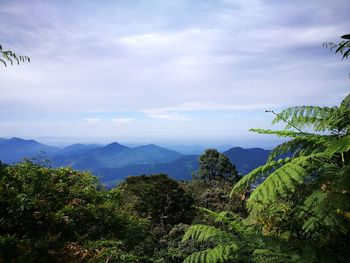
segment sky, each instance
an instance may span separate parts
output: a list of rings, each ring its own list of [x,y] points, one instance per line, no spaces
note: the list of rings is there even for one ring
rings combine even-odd
[[[348,0],[296,0],[292,1],[278,0],[174,0],[170,1],[136,0],[101,1],[77,0],[40,1],[36,0],[0,0],[0,40],[3,47],[31,57],[31,62],[0,69],[0,137],[17,137],[34,139],[53,145],[63,145],[76,142],[93,143],[104,143],[115,141],[123,143],[196,144],[226,144],[249,147],[257,146],[269,148],[279,142],[274,137],[252,134],[248,128],[271,128],[272,115],[264,112],[268,109],[279,111],[287,107],[298,105],[338,105],[349,92],[349,63],[321,45],[325,42],[339,42],[340,36],[349,32],[350,25]]]

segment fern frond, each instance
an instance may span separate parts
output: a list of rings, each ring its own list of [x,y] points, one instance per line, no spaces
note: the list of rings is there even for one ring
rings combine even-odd
[[[330,142],[329,145],[325,151],[325,153],[329,155],[329,156],[333,156],[335,154],[339,154],[344,153],[350,151],[350,135],[348,135],[343,137],[342,137],[337,140]]]
[[[217,240],[224,241],[233,240],[233,236],[227,233],[227,232],[212,226],[200,225],[191,225],[183,237],[182,241],[185,241],[191,239],[195,239],[199,242],[214,241],[212,240],[219,241]]]
[[[317,138],[318,136],[305,137],[303,135],[302,137],[298,137],[290,141],[288,141],[277,146],[270,152],[267,162],[270,162],[274,160],[278,157],[288,154],[293,154],[293,158],[296,157],[305,155],[309,155],[317,152],[325,147],[323,144],[322,140]]]
[[[284,262],[282,263],[293,262],[304,262],[306,261],[302,261],[301,257],[298,253],[294,252],[295,253],[288,251],[272,251],[274,250],[263,248],[265,249],[255,249],[252,254],[252,256],[253,262],[260,263],[279,263]]]
[[[0,57],[2,54],[3,59],[0,58],[0,62],[4,64],[5,67],[7,67],[7,63],[5,62],[10,62],[11,65],[13,65],[13,64],[14,59],[19,66],[20,61],[21,62],[25,62],[26,61],[30,62],[30,58],[27,56],[19,56],[17,55],[13,52],[9,50],[5,51],[5,49],[4,51],[1,44],[0,46]]]
[[[340,171],[335,169],[329,169],[326,176],[319,183],[319,188],[313,191],[298,208],[298,217],[303,221],[302,230],[307,237],[317,239],[325,240],[335,234],[347,231],[344,222],[344,211],[348,211],[350,208],[350,198],[346,189],[349,189],[350,184],[350,180],[349,176],[350,172],[350,165]]]
[[[260,129],[250,129],[250,131],[256,132],[262,134],[272,134],[276,135],[280,137],[290,137],[294,139],[283,143],[274,148],[271,152],[267,161],[268,163],[271,162],[277,158],[286,154],[293,154],[294,157],[303,156],[314,154],[323,150],[328,146],[327,143],[335,135],[321,135],[313,133],[296,132],[288,130],[279,131]]]
[[[285,128],[288,129],[294,126],[299,128],[308,127],[313,127],[317,131],[323,131],[327,129],[327,124],[326,120],[338,109],[335,107],[331,108],[329,107],[307,106],[295,106],[297,107],[292,107],[285,109],[280,113],[276,117],[272,122],[272,124],[276,124],[282,121],[287,123]]]
[[[316,154],[314,155],[305,157],[303,156],[293,159],[288,163],[277,169],[268,176],[266,180],[261,183],[252,193],[246,205],[250,208],[252,208],[254,203],[258,203],[265,204],[272,203],[281,197],[286,197],[297,189],[297,186],[304,183],[305,178],[309,177],[313,171],[319,169],[318,163],[324,158],[324,154]]]
[[[229,243],[231,244],[221,244],[211,249],[207,249],[203,251],[191,254],[191,255],[187,257],[184,261],[184,263],[217,263],[232,262],[233,257],[235,252],[240,248],[235,244]]]
[[[219,213],[217,213],[208,209],[204,208],[198,208],[201,210],[209,214],[209,215],[215,219],[215,223],[221,223],[227,226],[228,226],[229,230],[234,232],[236,234],[240,234],[253,235],[257,233],[256,229],[251,225],[244,221],[239,215],[232,213],[228,211],[223,211]]]
[[[347,110],[345,109],[350,109],[350,94],[348,94],[342,101],[340,107],[338,108],[342,109]]]
[[[266,164],[255,169],[251,172],[243,177],[233,188],[230,195],[231,197],[243,191],[241,190],[251,189],[251,185],[257,182],[259,180],[257,179],[262,179],[267,176],[274,170],[291,161],[291,158],[287,157],[288,158],[278,160],[278,162],[274,161],[272,161]]]
[[[266,129],[261,129],[253,128],[248,130],[256,133],[263,134],[275,135],[279,137],[285,137],[294,138],[303,135],[305,135],[305,133],[296,132],[289,130],[282,130],[282,131]]]

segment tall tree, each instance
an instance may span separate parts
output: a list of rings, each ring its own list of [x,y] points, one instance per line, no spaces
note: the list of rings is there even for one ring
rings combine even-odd
[[[194,175],[195,179],[213,180],[218,179],[236,179],[238,174],[235,167],[226,156],[220,153],[214,149],[208,149],[199,157],[199,168]]]

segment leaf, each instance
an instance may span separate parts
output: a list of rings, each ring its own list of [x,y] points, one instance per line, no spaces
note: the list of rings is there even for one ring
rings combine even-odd
[[[5,61],[4,60],[0,58],[0,60],[5,66],[6,68],[7,66],[7,65]]]
[[[347,34],[340,37],[343,39],[349,39],[350,41],[350,34]]]

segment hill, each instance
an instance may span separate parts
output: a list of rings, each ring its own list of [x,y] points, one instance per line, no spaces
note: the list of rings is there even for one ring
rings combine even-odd
[[[230,159],[231,163],[235,164],[238,172],[243,175],[248,173],[254,169],[266,163],[268,157],[270,152],[271,151],[259,148],[244,149],[240,147],[234,147],[222,153],[225,155]]]
[[[0,144],[1,144],[7,141],[8,140],[4,138],[0,138]]]
[[[159,163],[165,163],[170,162],[182,156],[180,154],[171,150],[151,144],[132,148],[114,142],[103,147],[96,147],[89,150],[87,147],[77,146],[73,148],[82,148],[84,151],[76,151],[72,154],[61,154],[55,155],[52,159],[53,164],[55,167],[64,166],[71,166],[77,169],[87,169],[94,170],[102,168],[118,168],[133,165],[143,165]]]
[[[99,177],[101,182],[105,183],[106,185],[110,186],[122,180],[128,176],[133,175],[165,173],[169,175],[172,178],[178,180],[192,180],[192,173],[198,169],[199,165],[198,160],[200,155],[186,155],[168,163],[142,164],[130,165],[117,168],[111,168],[101,167],[91,171]],[[243,175],[248,173],[259,166],[265,163],[269,155],[270,151],[259,148],[244,149],[239,147],[234,147],[224,152],[224,153],[236,167],[238,172]]]
[[[87,145],[85,144],[81,144],[77,143],[77,144],[70,145],[58,151],[56,154],[59,155],[67,156],[72,155],[85,153],[90,150],[98,148],[99,146],[95,144],[91,144]]]
[[[167,163],[145,164],[139,164],[126,166],[118,168],[106,168],[104,167],[91,171],[98,176],[101,182],[109,186],[113,185],[119,182],[124,179],[128,176],[134,175],[138,175],[147,174],[145,175],[163,173],[167,174],[172,178],[178,180],[192,180],[192,172],[198,170],[198,155],[186,155],[188,156],[183,156],[171,162]]]
[[[74,144],[61,149],[45,145],[33,140],[26,140],[18,138],[4,139],[0,138],[0,160],[5,163],[12,163],[20,161],[23,157],[30,158],[38,156],[41,152],[45,152],[51,161],[53,167],[70,166],[78,170],[88,170],[99,177],[101,182],[111,185],[122,180],[130,175],[166,173],[175,180],[191,180],[193,172],[197,170],[199,165],[198,160],[200,155],[184,155],[172,150],[152,144],[134,147],[130,147],[114,142],[104,146],[93,144],[88,145],[84,144]],[[238,172],[243,175],[248,173],[257,167],[265,163],[270,151],[259,148],[244,149],[239,147],[235,147],[223,152],[236,167]]]
[[[34,140],[26,140],[14,137],[7,140],[0,140],[0,160],[5,163],[14,163],[19,161],[24,158],[33,158],[38,156],[42,153],[45,153],[48,157],[51,156],[58,151],[58,148],[49,146],[38,142]]]

